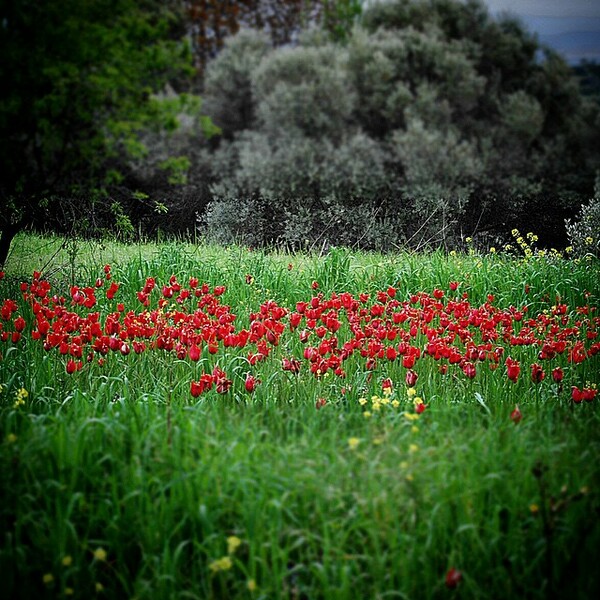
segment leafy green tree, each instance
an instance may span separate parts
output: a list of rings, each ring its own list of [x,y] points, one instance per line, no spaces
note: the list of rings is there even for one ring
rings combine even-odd
[[[20,229],[32,223],[44,226],[44,220],[55,218],[59,210],[58,199],[68,197],[69,214],[90,217],[97,207],[114,204],[107,196],[110,184],[121,182],[128,159],[143,159],[147,150],[140,140],[140,133],[152,128],[174,130],[178,123],[178,114],[191,104],[185,95],[165,101],[154,95],[169,82],[177,86],[192,75],[190,48],[182,39],[185,32],[179,1],[159,2],[152,0],[49,0],[43,3],[19,0],[5,0],[0,11],[0,78],[3,82],[0,105],[0,160],[2,167],[0,190],[3,208],[0,220],[0,263],[4,263],[12,238]]]

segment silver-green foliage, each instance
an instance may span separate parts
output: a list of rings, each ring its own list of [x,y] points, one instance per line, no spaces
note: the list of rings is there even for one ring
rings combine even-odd
[[[248,226],[250,236],[273,242],[286,242],[296,247],[323,243],[381,247],[380,239],[392,245],[412,240],[412,246],[429,243],[452,245],[463,232],[516,227],[543,196],[545,208],[539,222],[557,230],[565,216],[560,211],[592,181],[590,175],[600,159],[583,124],[595,122],[598,111],[581,100],[570,82],[566,62],[540,46],[514,19],[493,19],[479,1],[461,3],[454,0],[393,1],[373,4],[342,45],[316,31],[303,35],[295,47],[269,49],[259,35],[246,32],[231,39],[219,57],[207,66],[206,102],[216,123],[224,127],[224,138],[213,156],[212,201],[203,222],[218,237],[236,238]],[[266,228],[252,226],[252,217],[270,224]],[[245,202],[254,206],[249,217],[241,207]]]
[[[565,224],[569,240],[575,254],[579,256],[588,255],[600,256],[600,176],[597,181],[596,195],[586,204],[582,205],[574,221],[566,220]]]

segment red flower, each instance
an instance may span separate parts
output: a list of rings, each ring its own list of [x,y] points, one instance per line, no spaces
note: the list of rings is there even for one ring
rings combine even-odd
[[[67,362],[66,366],[66,370],[68,374],[72,374],[76,371],[80,370],[83,366],[81,361],[76,361],[73,359],[69,359]]]
[[[318,398],[315,404],[316,411],[317,410],[319,410],[324,407],[327,403],[326,399],[324,398]]]
[[[422,402],[420,402],[415,405],[415,412],[418,414],[422,414],[426,409],[426,405]]]
[[[406,374],[405,380],[408,387],[414,387],[416,384],[418,377],[418,373],[413,370],[409,370]]]
[[[14,324],[15,331],[20,332],[21,332],[25,329],[26,323],[23,317],[21,316],[20,316],[15,319]]]
[[[470,362],[466,362],[462,365],[462,369],[464,373],[467,377],[471,379],[475,378],[476,374],[476,368],[474,364]]]
[[[516,424],[520,422],[522,418],[522,414],[520,410],[518,405],[515,405],[515,409],[511,412],[510,419]]]
[[[462,573],[453,567],[451,567],[446,574],[445,579],[445,583],[446,587],[452,589],[456,588],[462,579]]]
[[[258,384],[258,380],[253,376],[250,374],[248,374],[245,381],[245,388],[248,393],[252,393],[255,389],[257,384]]]
[[[537,363],[533,363],[531,366],[531,378],[534,383],[538,384],[545,378],[545,374],[543,370],[542,366]]]
[[[199,360],[201,355],[201,351],[199,347],[195,344],[193,344],[189,347],[188,351],[189,359],[195,362]]]
[[[579,403],[582,402],[583,398],[583,391],[578,388],[579,387],[573,386],[572,387],[572,391],[571,396],[572,394],[572,399],[575,403]]]
[[[393,388],[393,384],[391,379],[389,378],[387,378],[383,380],[382,385],[382,390],[384,390],[385,392],[386,389],[391,391]]]
[[[451,291],[455,291],[457,290],[459,286],[459,282],[454,281],[450,281],[452,282],[449,282],[449,288]]]
[[[293,357],[291,358],[282,358],[282,369],[285,370],[290,371],[293,373],[299,373],[301,365],[300,361]]]
[[[107,299],[112,300],[114,297],[119,288],[119,284],[112,282],[109,287],[110,288],[106,291],[106,295]]]
[[[513,382],[517,382],[520,372],[520,367],[519,362],[515,360],[510,357],[507,357],[506,361],[507,377]]]
[[[552,371],[552,376],[554,381],[558,383],[559,383],[563,380],[564,374],[564,373],[562,369],[563,368],[557,367]]]

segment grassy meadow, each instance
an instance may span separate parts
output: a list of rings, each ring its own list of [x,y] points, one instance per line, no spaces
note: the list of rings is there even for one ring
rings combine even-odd
[[[600,281],[597,261],[540,254],[529,246],[521,254],[467,252],[381,255],[333,249],[323,256],[177,243],[134,245],[72,241],[28,234],[17,237],[0,283],[0,548],[1,598],[269,599],[592,598],[600,592],[597,558],[600,538],[600,412],[596,386],[600,381]]]

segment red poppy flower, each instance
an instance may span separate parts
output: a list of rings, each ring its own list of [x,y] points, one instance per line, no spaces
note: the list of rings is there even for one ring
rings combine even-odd
[[[520,410],[518,405],[515,405],[515,409],[511,412],[510,417],[510,418],[515,424],[520,422],[522,418],[522,414]]]
[[[519,362],[515,360],[510,357],[507,357],[506,361],[507,377],[513,382],[517,382],[520,372],[520,367]]]
[[[446,574],[445,579],[445,584],[448,588],[452,589],[456,588],[462,579],[462,573],[454,567],[451,567]]]
[[[555,382],[559,383],[563,380],[564,376],[564,373],[562,369],[563,368],[557,367],[552,371],[552,377]]]
[[[418,373],[413,370],[409,370],[406,374],[405,380],[408,387],[413,387],[415,386],[418,379]]]
[[[245,381],[245,388],[248,393],[252,393],[255,389],[258,383],[258,380],[253,376],[249,374],[248,374]]]
[[[533,363],[531,366],[531,377],[533,382],[538,384],[545,378],[545,374],[542,366],[537,363]]]

